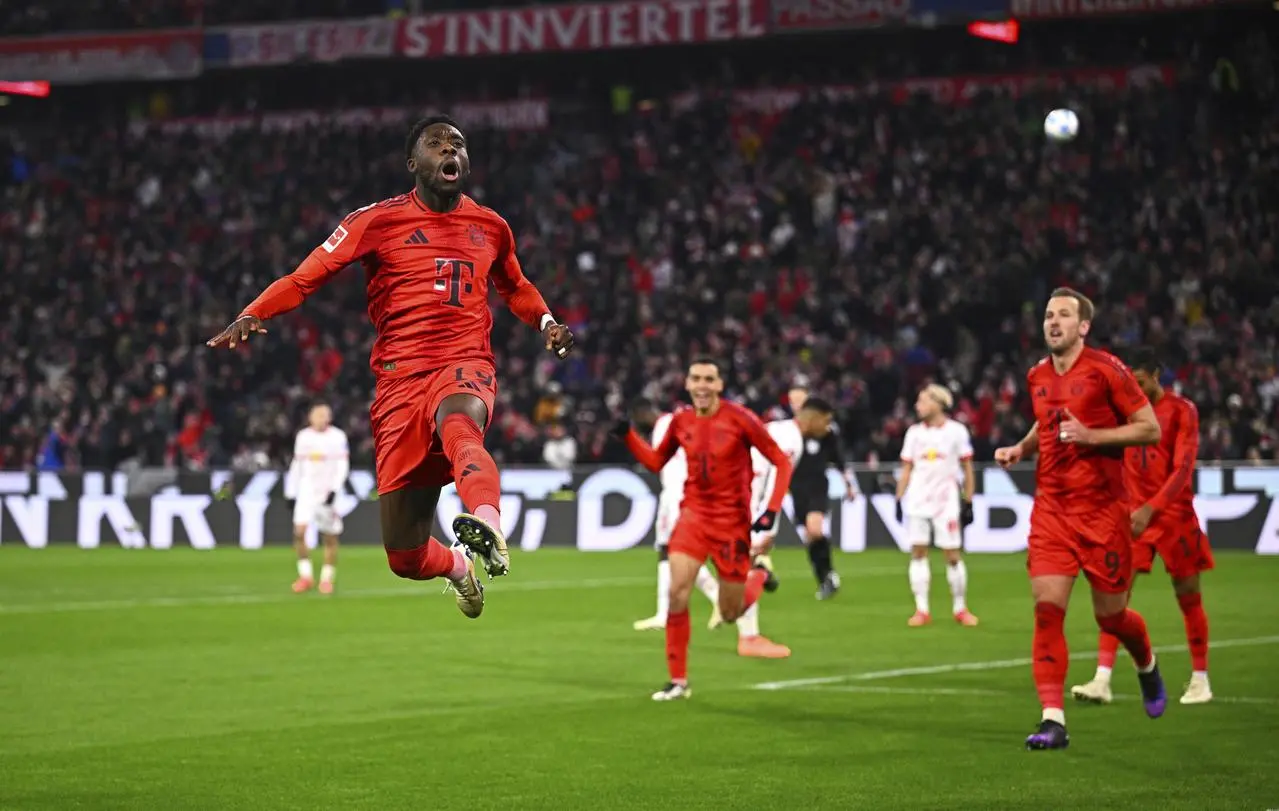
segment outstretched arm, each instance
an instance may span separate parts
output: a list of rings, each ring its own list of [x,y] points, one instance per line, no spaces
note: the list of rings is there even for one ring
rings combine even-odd
[[[275,281],[241,312],[241,316],[252,316],[264,321],[294,309],[344,267],[375,249],[373,222],[377,216],[371,209],[360,209],[348,216],[322,245],[315,248],[292,273]]]
[[[330,278],[353,261],[376,250],[375,213],[367,206],[348,215],[323,244],[314,249],[291,274],[275,281],[241,312],[231,324],[206,344],[211,347],[227,346],[233,348],[256,332],[266,332],[262,322],[295,309]]]
[[[632,427],[626,434],[624,438],[625,443],[630,451],[643,466],[654,473],[659,473],[675,454],[678,449],[678,444],[674,431],[668,429],[655,449],[646,442]]]

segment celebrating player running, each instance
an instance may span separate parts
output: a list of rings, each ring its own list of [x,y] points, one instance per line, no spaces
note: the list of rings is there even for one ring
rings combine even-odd
[[[1116,357],[1084,345],[1094,316],[1093,302],[1077,291],[1061,287],[1053,291],[1044,315],[1043,330],[1050,355],[1031,369],[1026,377],[1037,422],[1018,444],[996,450],[995,461],[1007,467],[1038,451],[1037,484],[1028,544],[1028,566],[1034,602],[1033,676],[1043,709],[1041,725],[1024,743],[1033,750],[1065,748],[1069,742],[1065,724],[1063,690],[1069,662],[1064,622],[1074,580],[1082,569],[1091,586],[1094,615],[1100,628],[1120,639],[1136,664],[1146,713],[1153,718],[1165,712],[1166,696],[1143,618],[1126,606],[1133,571],[1129,515],[1124,508],[1123,447],[1156,445],[1161,431],[1152,408],[1128,369]]]
[[[376,449],[376,470],[383,540],[391,570],[401,577],[420,581],[445,576],[456,592],[458,607],[466,617],[479,617],[484,605],[483,589],[475,575],[473,556],[480,557],[490,577],[508,573],[509,559],[499,517],[500,483],[497,467],[482,441],[492,417],[497,386],[491,342],[492,315],[487,301],[490,280],[515,315],[542,332],[547,350],[563,358],[573,346],[572,332],[554,321],[539,291],[522,273],[511,229],[504,219],[460,191],[471,170],[466,138],[448,116],[434,116],[412,126],[406,144],[406,167],[416,180],[413,191],[353,211],[291,274],[274,282],[208,345],[233,348],[264,328],[261,323],[295,308],[346,265],[361,259],[367,278],[368,313],[377,333],[370,362],[378,383],[370,414]],[[460,545],[449,549],[429,535],[442,486],[454,481],[468,512],[452,521]]]
[[[671,700],[691,697],[687,676],[687,655],[690,633],[688,599],[699,569],[708,557],[713,559],[721,582],[719,596],[720,611],[725,621],[735,621],[758,600],[769,574],[765,569],[751,567],[751,531],[773,530],[793,469],[790,460],[769,435],[760,419],[744,407],[721,399],[723,383],[718,362],[701,357],[690,364],[685,382],[694,408],[678,410],[657,449],[652,448],[625,421],[617,427],[631,451],[643,465],[656,474],[682,447],[688,459],[688,472],[680,514],[669,542],[671,571],[670,604],[666,627],[667,658],[670,681],[652,696],[654,700]],[[759,518],[751,522],[751,447],[757,448],[777,468],[773,494]]]

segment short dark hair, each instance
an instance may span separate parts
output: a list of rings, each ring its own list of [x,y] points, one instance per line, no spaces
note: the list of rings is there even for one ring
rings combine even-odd
[[[809,392],[810,388],[804,381],[795,381],[786,390],[791,391],[799,390],[800,391]]]
[[[719,360],[709,355],[699,355],[692,358],[689,362],[689,367],[696,365],[711,365],[715,367],[718,374],[723,374],[723,367]]]
[[[803,411],[811,411],[823,415],[832,415],[834,412],[834,408],[831,403],[826,400],[819,397],[809,397],[798,410]]]
[[[417,143],[426,129],[437,124],[446,124],[462,131],[461,127],[456,120],[446,114],[435,114],[419,120],[411,127],[406,140],[405,149],[406,160],[410,158]]]
[[[1138,370],[1156,374],[1164,368],[1164,364],[1159,354],[1152,346],[1140,346],[1131,350],[1128,354],[1128,364],[1134,371]]]
[[[1095,315],[1095,307],[1092,301],[1082,293],[1072,288],[1066,287],[1058,287],[1051,292],[1050,298],[1071,298],[1077,301],[1079,313],[1079,317],[1081,321],[1092,321]]]

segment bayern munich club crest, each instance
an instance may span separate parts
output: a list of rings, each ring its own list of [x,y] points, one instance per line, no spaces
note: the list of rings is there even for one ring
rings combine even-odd
[[[468,233],[471,243],[478,247],[483,247],[486,243],[486,236],[482,227],[473,224],[468,227]]]

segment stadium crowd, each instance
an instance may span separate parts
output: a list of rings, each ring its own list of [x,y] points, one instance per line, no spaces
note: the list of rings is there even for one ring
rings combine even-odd
[[[1279,410],[1279,122],[1272,43],[1257,30],[1183,61],[1173,84],[983,94],[958,107],[920,95],[806,93],[791,109],[752,112],[721,92],[689,93],[602,116],[594,109],[554,106],[550,132],[472,131],[473,195],[511,220],[526,271],[578,337],[578,353],[560,364],[495,301],[501,393],[490,445],[507,462],[541,462],[548,438],[562,461],[569,438],[577,462],[625,460],[607,427],[640,393],[668,406],[680,398],[685,358],[706,351],[730,361],[727,393],[762,413],[781,407],[787,386],[800,379],[833,403],[856,461],[895,460],[916,388],[931,378],[950,386],[982,457],[1027,429],[1024,371],[1041,355],[1040,312],[1048,290],[1062,282],[1082,288],[1101,305],[1093,341],[1117,350],[1148,341],[1163,351],[1179,388],[1201,408],[1204,459],[1276,459]],[[0,343],[11,349],[0,356],[0,467],[251,466],[284,462],[307,402],[327,400],[351,438],[354,464],[372,464],[366,409],[372,382],[362,274],[350,269],[243,353],[215,356],[202,345],[271,280],[290,271],[349,210],[407,189],[400,146],[410,118],[388,124],[319,124],[267,133],[250,128],[212,135],[79,125],[9,130],[0,150]],[[1049,145],[1040,130],[1044,111],[1065,104],[1082,112],[1085,134],[1068,146]]]
[[[280,22],[301,19],[336,19],[460,10],[492,6],[506,7],[531,5],[537,0],[504,0],[500,2],[474,3],[463,0],[43,0],[39,2],[7,4],[0,12],[0,36],[18,36],[90,31],[111,31]],[[582,0],[555,0],[561,4],[577,2]]]

